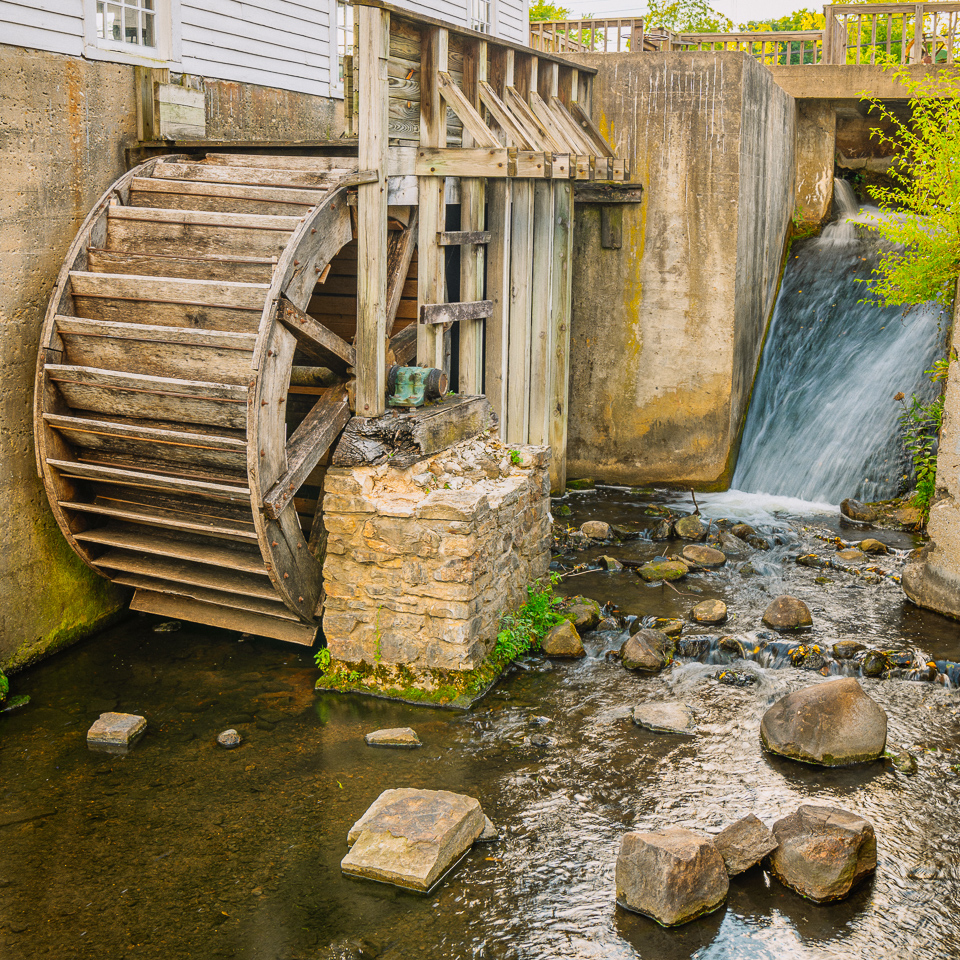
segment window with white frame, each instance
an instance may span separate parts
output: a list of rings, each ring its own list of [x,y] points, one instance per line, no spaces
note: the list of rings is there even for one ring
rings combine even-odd
[[[124,63],[144,64],[153,66],[175,64],[180,62],[180,0],[84,0],[84,55],[91,58]]]
[[[342,90],[344,85],[345,69],[345,58],[353,55],[354,39],[354,29],[353,8],[351,0],[335,0],[337,59],[337,70],[333,86]]]
[[[475,30],[485,33],[492,33],[493,11],[493,6],[494,0],[471,0],[471,14],[470,27]]]

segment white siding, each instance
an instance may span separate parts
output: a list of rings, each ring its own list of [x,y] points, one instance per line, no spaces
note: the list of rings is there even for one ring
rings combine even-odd
[[[528,0],[496,0],[496,14],[497,22],[494,33],[501,38],[525,45],[529,44]]]
[[[329,7],[325,0],[315,0],[310,4],[286,0],[204,0],[182,0],[182,69],[186,72],[219,79],[253,83],[317,95],[330,95],[331,58],[335,53],[335,45],[331,45]]]
[[[79,56],[83,50],[83,0],[34,0],[30,3],[8,2],[0,0],[0,43]]]
[[[402,0],[394,4],[412,12],[443,20],[455,25],[462,26],[468,26],[468,0]]]

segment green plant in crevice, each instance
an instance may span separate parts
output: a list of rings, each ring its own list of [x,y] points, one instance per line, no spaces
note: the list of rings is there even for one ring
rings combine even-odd
[[[327,673],[331,664],[331,654],[327,648],[321,648],[315,655],[315,661],[316,665],[323,673]]]
[[[511,449],[509,452],[510,463],[515,466],[518,466],[522,464],[522,457],[519,451],[515,449]]]
[[[563,598],[553,596],[552,587],[561,578],[554,572],[547,580],[538,580],[527,587],[528,599],[515,613],[502,616],[494,650],[494,657],[508,662],[535,648],[550,629],[565,619],[558,609]]]
[[[945,387],[949,366],[949,359],[940,359],[926,373],[932,383],[942,384],[940,394],[932,401],[925,403],[914,394],[908,404],[903,392],[896,394],[895,399],[904,407],[899,419],[903,435],[904,446],[911,459],[916,479],[916,492],[911,502],[920,510],[924,525],[928,519],[936,488],[937,451],[944,407]]]

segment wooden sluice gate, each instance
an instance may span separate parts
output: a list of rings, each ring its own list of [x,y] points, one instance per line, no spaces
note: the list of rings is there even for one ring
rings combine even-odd
[[[358,136],[335,157],[224,152],[152,158],[115,181],[92,210],[67,254],[47,311],[38,364],[35,413],[38,465],[55,517],[71,547],[95,571],[134,590],[133,609],[311,645],[323,614],[323,477],[338,439],[352,417],[377,418],[387,411],[390,370],[415,364],[450,374],[450,343],[457,342],[458,394],[488,397],[507,443],[551,445],[554,487],[564,486],[573,214],[576,185],[601,180],[614,195],[630,175],[589,117],[590,73],[554,57],[368,0],[357,0],[357,56],[348,77],[347,109]],[[447,250],[460,249],[459,298],[447,298]],[[460,229],[450,229],[447,210],[459,200]]]

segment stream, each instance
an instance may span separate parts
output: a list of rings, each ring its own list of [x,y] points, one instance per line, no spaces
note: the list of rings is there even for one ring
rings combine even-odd
[[[762,753],[757,734],[762,713],[781,695],[825,677],[789,666],[773,669],[752,661],[731,664],[757,676],[751,687],[726,686],[716,680],[718,665],[680,659],[659,677],[642,679],[603,657],[627,636],[620,628],[584,636],[590,656],[577,662],[528,658],[466,714],[352,696],[315,695],[312,651],[184,623],[177,632],[157,632],[158,618],[139,615],[12,678],[14,691],[31,695],[29,707],[0,717],[0,958],[241,958],[248,960],[314,960],[318,958],[739,958],[950,958],[960,955],[960,822],[960,715],[956,686],[900,679],[860,681],[889,714],[888,749],[914,752],[920,772],[909,777],[885,761],[836,770],[810,767]],[[948,661],[960,660],[960,625],[907,605],[895,581],[799,566],[796,555],[834,553],[826,537],[878,537],[895,553],[861,562],[896,573],[916,538],[902,532],[852,530],[830,506],[734,493],[699,498],[706,518],[748,519],[772,546],[668,586],[645,584],[632,572],[587,569],[602,554],[639,561],[683,547],[646,538],[661,511],[688,512],[690,498],[670,492],[601,488],[553,501],[572,528],[591,518],[630,526],[639,537],[564,555],[555,564],[569,575],[557,589],[619,608],[620,617],[684,617],[699,599],[723,598],[732,614],[721,633],[756,639],[764,606],[783,591],[802,598],[814,613],[811,640],[827,645],[844,637]],[[683,826],[713,833],[751,812],[770,824],[803,802],[833,803],[867,816],[878,830],[877,874],[840,903],[816,906],[754,869],[732,881],[726,907],[672,931],[614,905],[614,867],[621,836],[628,830]],[[476,796],[503,834],[495,844],[477,845],[431,894],[420,895],[340,875],[347,830],[384,789],[405,786],[454,790]],[[86,728],[107,709],[143,714],[148,735],[128,756],[109,756],[86,749]],[[647,734],[629,719],[634,703],[679,697],[699,711],[697,738]],[[362,740],[370,729],[414,726],[425,746],[417,751],[372,750]],[[214,738],[230,726],[244,737],[239,750],[223,751]],[[687,625],[683,636],[718,631]]]

